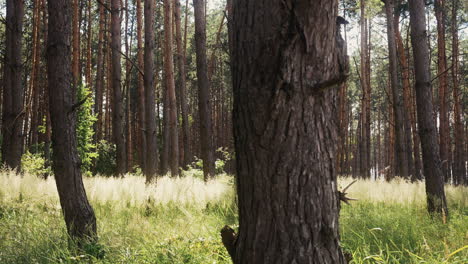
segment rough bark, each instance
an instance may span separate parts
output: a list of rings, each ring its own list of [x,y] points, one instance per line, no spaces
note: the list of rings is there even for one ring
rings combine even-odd
[[[448,212],[444,188],[444,179],[441,168],[441,162],[439,154],[439,146],[437,140],[437,132],[434,120],[432,116],[433,111],[431,81],[429,63],[429,49],[427,41],[427,37],[425,13],[425,6],[423,0],[414,0],[409,2],[411,34],[411,41],[413,48],[414,63],[415,71],[417,112],[419,133],[421,141],[423,164],[427,197],[428,211],[431,213],[438,213],[447,216]]]
[[[395,35],[395,31],[393,23],[394,0],[385,0],[385,7],[387,19],[387,34],[389,54],[389,67],[391,90],[393,102],[395,138],[396,159],[395,162],[395,174],[405,178],[409,176],[408,159],[405,141],[405,128],[401,96],[400,92],[401,88],[399,81],[398,82],[397,57]]]
[[[22,84],[22,74],[23,68],[21,51],[22,43],[23,18],[24,14],[24,2],[21,0],[7,0],[6,3],[5,47],[3,86],[2,137],[2,163],[10,168],[19,170],[21,165],[21,157],[23,149],[23,135],[22,131],[24,111],[23,107],[24,93],[24,88]]]
[[[192,155],[190,149],[190,139],[188,119],[188,115],[186,93],[186,73],[185,66],[186,62],[185,53],[182,41],[181,20],[180,0],[175,0],[175,6],[174,15],[176,34],[177,57],[178,73],[178,87],[180,98],[179,98],[181,110],[182,123],[183,153],[184,158],[182,162],[182,166],[185,167],[190,163],[192,159]]]
[[[200,123],[199,122],[200,132],[200,140],[203,164],[204,179],[207,180],[215,175],[215,163],[214,159],[212,122],[211,117],[210,86],[208,78],[208,74],[206,48],[206,35],[205,4],[205,0],[194,0],[195,30],[195,40],[197,73],[198,95],[198,103]]]
[[[124,123],[123,100],[121,86],[121,29],[120,6],[120,0],[111,0],[111,36],[112,58],[112,78],[113,98],[112,121],[113,138],[116,145],[116,162],[117,166],[116,171],[116,175],[123,175],[126,171],[126,155],[125,136]]]
[[[76,143],[76,114],[74,110],[72,80],[71,58],[72,54],[70,45],[71,29],[70,17],[71,13],[71,0],[48,0],[49,21],[48,36],[47,62],[50,111],[52,126],[53,158],[53,167],[60,200],[68,232],[73,239],[94,239],[96,235],[96,219],[92,208],[88,202],[82,180],[79,158]]]
[[[239,233],[235,244],[234,263],[346,263],[339,246],[338,221],[339,198],[336,187],[336,174],[334,164],[337,136],[337,126],[335,102],[339,87],[346,77],[347,67],[342,38],[338,35],[336,25],[337,1],[278,1],[257,1],[239,0],[233,2],[233,51],[231,55],[234,97],[234,132],[237,168],[237,191],[239,199]]]
[[[369,156],[370,150],[368,147],[370,140],[370,134],[367,133],[370,132],[370,120],[367,119],[370,118],[370,90],[369,83],[366,79],[370,78],[367,71],[368,67],[368,49],[369,51],[367,34],[368,32],[367,23],[368,19],[365,18],[365,1],[360,1],[361,18],[360,19],[361,35],[361,39],[360,43],[361,47],[360,53],[361,63],[360,61],[361,76],[360,81],[363,94],[361,104],[361,136],[359,140],[360,167],[359,176],[366,178],[370,177],[370,163]]]
[[[154,2],[151,0],[149,1],[145,1],[144,9],[145,33],[144,68],[144,76],[145,102],[146,137],[146,144],[147,142],[146,152],[145,173],[147,182],[151,182],[152,178],[156,175],[157,171],[158,159],[157,133],[156,126],[155,99],[155,93],[153,77],[154,65],[154,18]]]
[[[72,84],[74,90],[73,99],[76,100],[77,87],[80,81],[79,67],[80,69],[80,33],[79,29],[80,23],[80,15],[79,0],[73,0],[72,3],[73,12],[72,19],[72,28],[73,32],[72,43],[73,47],[72,50],[73,54],[72,61],[72,66],[73,80]]]

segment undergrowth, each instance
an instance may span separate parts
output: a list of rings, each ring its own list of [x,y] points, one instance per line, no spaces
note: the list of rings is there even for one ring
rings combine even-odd
[[[86,189],[98,221],[99,242],[79,250],[70,244],[62,217],[54,180],[51,176],[46,181],[30,175],[19,176],[5,170],[0,175],[0,263],[156,263],[160,264],[187,263],[232,263],[220,240],[219,231],[225,224],[237,225],[237,213],[232,176],[222,175],[206,184],[192,173],[186,173],[186,177],[180,178],[162,177],[154,186],[146,187],[143,177],[129,175],[123,178],[111,178],[101,177],[85,178]],[[376,181],[359,181],[349,189],[349,196],[360,199],[349,206],[343,204],[340,218],[342,247],[353,256],[353,263],[467,263],[468,259],[468,208],[467,187],[446,187],[450,211],[447,225],[431,218],[425,211],[424,187],[422,183],[413,184],[400,180],[389,183]],[[352,179],[340,179],[342,187],[348,184]]]

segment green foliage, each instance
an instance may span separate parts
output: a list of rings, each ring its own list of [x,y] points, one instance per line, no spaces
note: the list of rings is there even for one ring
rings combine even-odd
[[[81,160],[81,167],[83,174],[90,175],[93,162],[98,156],[98,152],[96,152],[96,146],[93,142],[94,131],[93,128],[94,125],[97,120],[96,116],[92,114],[92,109],[94,104],[91,95],[91,89],[83,85],[80,85],[78,89],[78,102],[82,103],[78,109],[77,120],[76,132],[77,136],[77,145],[79,156]]]
[[[104,140],[102,140],[98,143],[97,148],[97,153],[98,153],[95,166],[93,171],[97,174],[109,176],[113,175],[116,169],[116,161],[115,157],[116,152],[116,148],[115,144],[112,144]]]
[[[23,154],[21,159],[22,165],[22,170],[24,173],[31,174],[37,176],[45,176],[50,175],[52,174],[52,170],[50,166],[48,166],[42,152],[38,152],[32,153],[28,150]]]

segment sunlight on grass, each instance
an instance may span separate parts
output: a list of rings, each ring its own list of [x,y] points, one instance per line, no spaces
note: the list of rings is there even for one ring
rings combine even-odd
[[[220,175],[206,184],[200,177],[200,171],[189,171],[182,178],[160,177],[155,184],[146,187],[144,177],[127,174],[124,178],[93,177],[84,179],[88,196],[96,214],[98,224],[99,244],[106,252],[101,258],[90,252],[80,252],[68,246],[68,240],[53,177],[45,180],[29,175],[19,176],[9,171],[2,171],[0,175],[0,263],[138,263],[179,264],[232,263],[220,240],[219,231],[225,224],[237,225],[237,207],[232,176]],[[468,215],[467,187],[446,186],[450,216],[449,223],[445,225],[427,215],[424,183],[412,183],[397,179],[391,182],[360,180],[348,189],[348,196],[359,200],[353,201],[351,206],[343,204],[340,216],[341,242],[342,248],[353,256],[353,263],[448,263],[463,264],[468,263],[468,230],[466,226]],[[351,182],[352,178],[341,178],[337,187],[340,191]]]

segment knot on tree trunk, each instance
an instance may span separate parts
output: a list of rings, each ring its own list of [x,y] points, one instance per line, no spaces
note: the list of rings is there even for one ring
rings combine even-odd
[[[235,252],[235,246],[237,239],[238,236],[232,228],[226,225],[221,229],[221,234],[222,242],[231,257],[231,258],[234,262]]]

